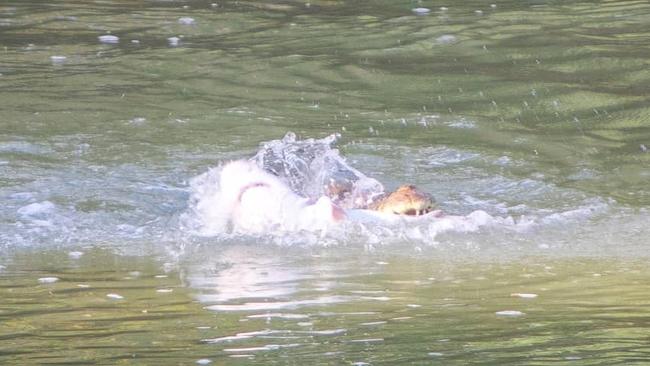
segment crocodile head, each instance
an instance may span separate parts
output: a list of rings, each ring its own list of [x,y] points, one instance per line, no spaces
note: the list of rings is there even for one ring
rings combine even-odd
[[[431,195],[420,190],[412,185],[402,185],[395,191],[379,199],[369,206],[370,209],[386,213],[416,216],[422,215],[433,211],[435,207],[435,203]]]

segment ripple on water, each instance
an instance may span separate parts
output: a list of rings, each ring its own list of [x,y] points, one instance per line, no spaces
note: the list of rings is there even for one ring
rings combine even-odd
[[[457,41],[457,37],[453,35],[447,34],[446,35],[442,35],[436,38],[436,41],[441,44],[451,44],[456,42]],[[474,127],[473,124],[472,127]]]
[[[10,142],[4,142],[0,143],[0,153],[13,153],[35,155],[46,155],[54,153],[54,150],[49,146],[45,144],[36,144],[23,141],[12,141]]]
[[[99,36],[98,39],[101,43],[110,44],[115,44],[119,43],[119,37],[118,37],[114,35],[101,35],[103,36]]]
[[[54,283],[59,281],[60,279],[56,277],[43,277],[38,279],[38,282],[44,284],[49,284]]]
[[[263,302],[251,302],[240,304],[221,304],[206,306],[204,309],[216,311],[245,311],[268,310],[276,310],[309,306],[331,304],[349,301],[350,297],[338,296],[325,296],[314,299],[287,301]]]
[[[508,317],[519,317],[525,315],[523,312],[515,310],[504,310],[502,311],[498,311],[495,313],[497,316]]]
[[[169,46],[174,47],[179,46],[180,44],[181,38],[179,37],[178,37],[175,36],[167,38],[167,39]]]
[[[264,314],[258,314],[248,315],[247,318],[255,319],[262,318],[264,319],[269,318],[292,319],[308,319],[309,315],[302,314],[282,313],[266,313]]]
[[[50,59],[53,64],[62,64],[66,62],[67,61],[67,57],[66,56],[54,55],[49,57],[51,58]]]
[[[74,259],[78,259],[82,257],[84,253],[79,251],[72,251],[68,253],[69,258]]]
[[[196,24],[195,19],[190,17],[182,17],[178,19],[178,23],[184,25],[192,25]]]
[[[346,333],[348,329],[344,329],[311,330],[298,330],[266,329],[258,331],[246,332],[238,333],[234,335],[205,339],[200,340],[204,343],[227,343],[250,339],[253,338],[260,338],[267,339],[272,338],[285,339],[294,338],[295,335],[312,337],[310,336],[323,336],[325,337],[342,335]]]
[[[427,14],[431,12],[431,9],[422,7],[418,7],[411,10],[416,14],[420,15],[424,15]]]

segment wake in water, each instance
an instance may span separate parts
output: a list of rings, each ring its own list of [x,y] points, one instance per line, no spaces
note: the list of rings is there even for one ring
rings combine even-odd
[[[623,237],[628,246],[645,248],[647,210],[635,210],[584,192],[564,188],[537,177],[518,178],[508,167],[525,163],[504,161],[503,157],[484,155],[442,147],[410,149],[398,146],[368,145],[367,151],[386,149],[400,150],[421,171],[429,171],[418,181],[430,183],[426,188],[439,199],[446,215],[441,217],[430,214],[418,216],[397,215],[364,209],[370,202],[387,194],[382,184],[349,165],[334,147],[336,136],[315,140],[298,140],[291,133],[283,139],[263,143],[254,157],[244,163],[251,172],[238,174],[223,174],[224,166],[215,167],[192,179],[189,186],[180,181],[176,169],[187,170],[177,160],[171,159],[168,165],[152,167],[126,164],[115,167],[71,166],[55,170],[28,165],[26,183],[0,187],[3,206],[0,212],[0,254],[4,248],[63,246],[95,245],[119,247],[124,251],[139,252],[143,242],[175,245],[234,238],[240,243],[242,234],[253,240],[260,237],[281,245],[336,245],[350,243],[374,246],[378,245],[412,243],[416,248],[421,246],[477,248],[504,245],[515,249],[525,245],[546,250],[570,247],[591,248],[593,242],[609,238],[616,243],[610,247],[616,251]],[[248,187],[241,209],[235,212],[231,204],[245,185],[264,183],[269,187]],[[331,220],[324,215],[333,204],[344,210],[345,220]],[[378,158],[363,164],[374,170],[388,170],[397,163],[385,164]],[[225,184],[236,188],[230,190],[224,189]],[[43,149],[43,156],[51,153]],[[419,180],[411,175],[408,180]]]
[[[378,198],[386,196],[383,185],[350,166],[332,145],[336,142],[337,134],[321,139],[297,140],[291,132],[282,139],[264,143],[256,155],[248,161],[235,161],[213,169],[191,180],[190,212],[183,219],[193,232],[206,236],[244,234],[281,236],[288,233],[316,233],[321,237],[348,238],[361,233],[366,241],[383,237],[424,240],[433,239],[437,233],[445,231],[476,231],[482,226],[497,222],[504,223],[510,219],[495,218],[483,211],[475,211],[465,216],[446,215],[437,210],[418,216],[400,215],[369,209]]]

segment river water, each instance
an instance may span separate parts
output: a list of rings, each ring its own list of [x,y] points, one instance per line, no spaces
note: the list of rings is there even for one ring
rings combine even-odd
[[[650,361],[649,282],[650,126],[650,5],[641,1],[466,1],[461,4],[432,1],[145,1],[6,1],[0,5],[0,364],[64,364],[192,365],[199,364],[384,364],[576,364],[585,365],[646,364]],[[491,219],[484,225],[470,228],[402,225],[397,227],[365,226],[331,235],[317,232],[258,235],[222,235],[193,229],[194,178],[226,161],[253,156],[262,142],[278,139],[291,130],[304,139],[341,133],[338,149],[351,165],[392,189],[407,181],[431,193],[444,211],[460,216],[484,210]]]

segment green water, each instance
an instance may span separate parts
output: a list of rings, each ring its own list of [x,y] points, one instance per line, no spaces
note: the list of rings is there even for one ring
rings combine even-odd
[[[432,1],[313,1],[307,2],[189,1],[8,1],[0,2],[0,365],[63,364],[195,365],[200,360],[214,364],[370,364],[601,365],[650,363],[648,344],[647,247],[650,194],[650,100],[650,5],[642,1],[466,1],[461,4]],[[252,156],[261,142],[280,138],[290,130],[305,138],[341,133],[340,151],[352,165],[391,188],[408,181],[432,193],[443,210],[460,216],[482,209],[501,222],[472,232],[374,228],[334,238],[308,233],[287,237],[204,237],[188,231],[181,220],[189,208],[189,180],[224,161]],[[119,36],[118,44],[101,43],[98,36]],[[40,283],[46,277],[58,277],[57,283]],[[412,10],[421,6],[431,11],[420,15]]]
[[[0,329],[3,341],[0,351],[4,364],[195,364],[196,360],[209,359],[214,364],[352,364],[360,361],[372,364],[594,364],[646,364],[648,357],[648,269],[644,262],[608,260],[557,260],[530,258],[516,262],[485,263],[402,257],[345,250],[343,260],[340,252],[291,250],[289,259],[286,251],[248,246],[224,246],[219,254],[202,252],[200,261],[192,256],[179,267],[166,265],[153,258],[118,256],[102,250],[92,250],[76,260],[56,252],[18,254],[4,270],[0,285],[2,300]],[[61,279],[54,284],[38,284],[38,277],[55,276]],[[519,311],[516,315],[497,315],[502,311]],[[124,299],[111,299],[107,294],[118,294]],[[532,294],[534,298],[519,297],[515,294]],[[209,308],[218,299],[221,306]]]

